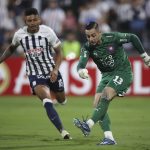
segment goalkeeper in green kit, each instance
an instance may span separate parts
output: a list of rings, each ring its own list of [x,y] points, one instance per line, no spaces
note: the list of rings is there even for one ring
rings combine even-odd
[[[91,22],[85,26],[85,32],[87,39],[87,43],[83,46],[81,50],[81,54],[79,62],[77,68],[78,73],[81,78],[86,79],[89,77],[87,68],[85,68],[89,58],[93,58],[92,59],[102,74],[102,78],[97,88],[94,101],[94,105],[95,109],[90,119],[81,121],[75,117],[74,121],[74,125],[78,127],[82,131],[85,136],[89,135],[92,128],[98,121],[104,133],[104,139],[96,145],[115,145],[116,143],[113,137],[110,127],[110,120],[107,112],[110,102],[117,96],[123,96],[132,83],[133,76],[130,63],[126,54],[122,44],[131,42],[134,47],[139,53],[145,64],[150,68],[150,57],[145,51],[139,39],[136,35],[129,33],[118,33],[120,32],[104,33],[102,34],[99,30],[99,25],[95,22]]]

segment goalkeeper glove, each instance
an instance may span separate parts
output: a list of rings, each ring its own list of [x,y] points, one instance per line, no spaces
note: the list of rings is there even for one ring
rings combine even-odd
[[[89,77],[88,70],[86,69],[79,69],[78,73],[80,77],[84,79],[88,79]]]
[[[149,68],[150,66],[150,57],[146,52],[140,55],[144,62]]]

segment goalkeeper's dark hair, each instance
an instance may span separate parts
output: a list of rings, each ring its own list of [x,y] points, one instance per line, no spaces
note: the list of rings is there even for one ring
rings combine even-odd
[[[89,22],[87,25],[86,23],[85,29],[88,30],[95,28],[97,31],[99,27],[98,28],[98,23],[97,23],[93,21]]]
[[[25,16],[34,15],[39,15],[38,10],[35,8],[29,8],[25,10],[24,14]]]

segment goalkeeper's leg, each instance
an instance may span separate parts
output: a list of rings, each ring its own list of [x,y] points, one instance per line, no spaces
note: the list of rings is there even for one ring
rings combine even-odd
[[[99,126],[100,125],[103,131],[105,139],[106,138],[110,138],[108,139],[114,140],[113,135],[111,129],[111,123],[108,113],[106,113],[106,114],[103,119],[104,120],[100,120],[99,122]],[[93,101],[93,106],[96,108],[100,101],[100,96],[101,98],[102,93],[96,93],[95,96],[94,103]]]
[[[114,139],[111,129],[111,122],[108,114],[107,112],[102,121],[99,121],[99,125],[100,125],[104,133],[104,137],[112,140],[113,142],[114,140]]]

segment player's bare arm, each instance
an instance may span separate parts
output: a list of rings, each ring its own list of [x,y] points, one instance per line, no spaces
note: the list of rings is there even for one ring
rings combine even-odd
[[[56,54],[55,59],[55,67],[51,73],[50,75],[51,77],[51,81],[54,82],[56,81],[58,75],[58,71],[62,60],[61,48],[60,44],[58,47],[54,48],[55,52],[55,56]]]
[[[16,50],[17,46],[15,46],[12,44],[10,44],[7,49],[3,52],[2,56],[0,56],[0,63],[2,63],[4,61],[13,54],[14,51]]]

